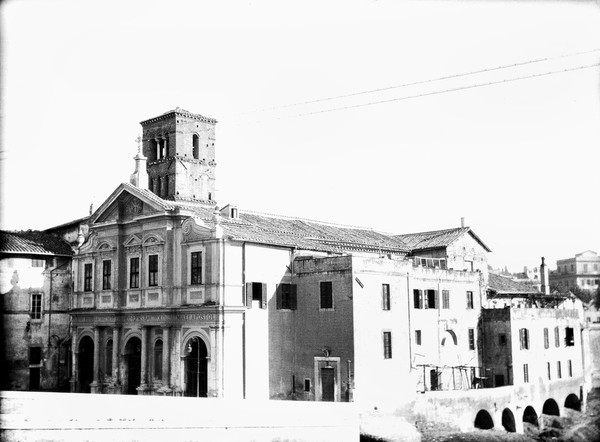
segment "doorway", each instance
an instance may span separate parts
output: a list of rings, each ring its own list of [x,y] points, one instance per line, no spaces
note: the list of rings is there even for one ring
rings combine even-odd
[[[322,401],[335,401],[335,392],[334,375],[334,371],[333,367],[327,366],[321,368],[322,397]]]
[[[185,358],[185,396],[196,397],[207,397],[207,347],[203,340],[198,337],[190,338],[185,348],[187,355]]]
[[[125,347],[125,351],[126,377],[127,381],[126,390],[126,394],[131,395],[137,395],[137,388],[141,383],[141,340],[136,337],[131,337],[128,341]]]
[[[91,391],[90,385],[93,381],[94,353],[94,343],[91,337],[86,336],[81,339],[79,344],[78,351],[78,392],[86,393],[90,393]]]

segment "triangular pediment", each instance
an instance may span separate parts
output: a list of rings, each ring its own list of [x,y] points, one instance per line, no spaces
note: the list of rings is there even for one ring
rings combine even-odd
[[[145,216],[159,213],[163,213],[168,209],[167,204],[154,195],[149,195],[149,192],[135,187],[129,184],[125,183],[119,186],[96,211],[90,218],[90,224],[129,221],[141,216]]]

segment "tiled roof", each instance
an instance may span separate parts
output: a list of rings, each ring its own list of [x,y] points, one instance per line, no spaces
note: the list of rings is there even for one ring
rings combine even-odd
[[[38,231],[30,231],[0,231],[0,252],[10,254],[14,253],[19,254],[48,255],[72,255],[71,246],[60,238],[50,234]]]
[[[492,273],[489,273],[488,285],[488,289],[497,294],[540,294],[539,290],[534,286],[520,282],[514,281],[509,278]]]
[[[410,251],[403,242],[391,236],[365,228],[343,226],[290,217],[284,217],[239,211],[239,219],[224,219],[221,224],[226,235],[236,240],[296,247],[300,249],[332,252],[355,251],[365,251],[406,254]]]
[[[403,242],[413,251],[445,247],[449,246],[451,244],[464,234],[469,233],[482,245],[485,250],[489,252],[490,250],[471,230],[469,227],[461,227],[457,228],[447,229],[441,230],[415,233],[396,235],[395,237],[399,239]]]

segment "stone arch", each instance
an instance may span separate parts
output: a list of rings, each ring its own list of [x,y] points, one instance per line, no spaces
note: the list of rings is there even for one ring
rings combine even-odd
[[[516,432],[516,425],[514,417],[514,415],[510,409],[509,408],[505,408],[502,413],[502,425],[507,432]]]
[[[581,411],[581,402],[578,396],[574,394],[570,394],[566,397],[565,401],[565,405],[564,403],[565,408],[569,408],[577,411]]]
[[[475,428],[482,429],[486,430],[494,428],[494,424],[493,420],[491,416],[487,410],[481,409],[477,414],[475,418],[474,424]]]
[[[184,396],[208,397],[208,361],[210,360],[209,351],[210,347],[209,342],[204,333],[200,332],[191,332],[182,341],[183,347],[182,352],[184,368]]]
[[[149,233],[144,235],[142,241],[143,245],[153,245],[160,244],[164,243],[164,239],[160,236],[157,234],[153,233]]]
[[[544,402],[543,407],[542,413],[547,415],[560,416],[560,412],[559,407],[557,403],[554,399],[550,398],[551,399],[548,399]]]
[[[450,330],[445,330],[441,343],[442,346],[457,346],[457,337],[454,331]]]
[[[523,422],[526,422],[536,426],[536,427],[539,426],[538,416],[535,410],[532,406],[527,406],[524,411],[523,416]]]
[[[196,133],[195,132],[192,136],[192,158],[198,160],[199,158],[199,148],[200,138],[198,134]]]

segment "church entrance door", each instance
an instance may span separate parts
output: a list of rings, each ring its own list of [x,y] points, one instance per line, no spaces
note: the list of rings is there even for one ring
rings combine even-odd
[[[91,392],[90,385],[93,381],[94,359],[94,342],[89,336],[85,336],[80,341],[78,349],[77,361],[78,365],[78,385],[77,392],[89,393]]]
[[[207,397],[207,349],[203,340],[197,337],[189,339],[186,347],[187,355],[185,359],[185,396],[198,397]]]
[[[137,395],[137,387],[139,387],[141,382],[141,341],[138,337],[133,337],[128,340],[125,349],[125,358],[127,374],[126,375],[127,382],[126,389],[126,393],[130,395]]]

